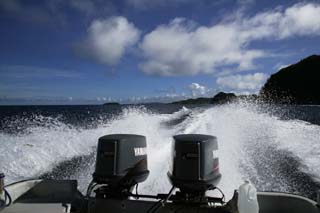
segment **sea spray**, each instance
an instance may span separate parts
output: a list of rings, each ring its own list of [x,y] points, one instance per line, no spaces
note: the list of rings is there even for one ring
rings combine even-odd
[[[166,174],[169,168],[171,149],[172,136],[178,134],[196,133],[213,135],[218,137],[220,165],[222,180],[219,186],[226,194],[230,198],[233,192],[245,179],[249,179],[260,190],[274,190],[299,193],[306,193],[311,190],[320,174],[318,157],[320,148],[319,140],[320,132],[320,127],[300,120],[281,120],[278,116],[268,113],[267,109],[258,105],[245,103],[234,104],[192,109],[184,108],[172,114],[160,114],[149,110],[144,107],[124,107],[121,112],[106,119],[96,119],[96,127],[88,128],[76,127],[51,117],[38,119],[44,121],[53,120],[47,124],[32,125],[23,132],[19,134],[0,133],[0,152],[1,170],[6,173],[9,182],[41,176],[44,172],[49,172],[57,166],[76,157],[88,156],[85,161],[85,165],[79,170],[70,171],[69,175],[54,177],[61,179],[70,177],[78,179],[80,189],[84,191],[91,178],[94,169],[96,144],[99,137],[103,135],[121,133],[145,135],[147,139],[149,168],[151,173],[148,179],[139,186],[139,192],[149,194],[166,193],[171,187]],[[310,187],[306,189],[306,179]]]

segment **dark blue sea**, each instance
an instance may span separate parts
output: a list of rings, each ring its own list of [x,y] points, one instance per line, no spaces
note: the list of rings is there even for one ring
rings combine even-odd
[[[218,139],[220,164],[222,179],[219,185],[229,198],[233,192],[244,180],[248,179],[261,191],[280,191],[303,195],[315,199],[320,186],[320,106],[274,106],[249,103],[235,103],[226,105],[214,106],[188,106],[165,104],[130,105],[114,106],[91,105],[87,106],[0,106],[0,171],[5,173],[7,183],[30,178],[77,179],[80,190],[84,191],[91,179],[94,168],[96,144],[99,137],[107,134],[124,133],[141,134],[147,136],[148,152],[148,162],[151,173],[147,180],[139,186],[141,193],[155,194],[168,191],[171,187],[166,175],[169,168],[170,160],[172,136],[178,134],[194,133],[215,135]]]

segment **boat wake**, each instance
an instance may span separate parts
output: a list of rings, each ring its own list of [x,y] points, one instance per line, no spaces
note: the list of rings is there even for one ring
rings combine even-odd
[[[8,182],[29,178],[41,177],[59,179],[76,178],[79,182],[80,189],[84,191],[90,180],[94,169],[96,142],[101,135],[124,133],[145,135],[148,143],[148,160],[150,175],[146,181],[139,185],[139,192],[149,194],[166,193],[171,187],[166,175],[169,168],[172,135],[193,133],[214,135],[218,137],[220,165],[222,179],[219,187],[226,193],[227,197],[231,197],[234,190],[246,179],[250,179],[258,190],[269,191],[282,191],[300,194],[315,199],[315,189],[319,188],[320,172],[320,127],[300,120],[282,120],[261,110],[259,106],[246,103],[241,103],[204,108],[183,109],[171,114],[161,114],[152,112],[143,107],[132,107],[124,108],[121,113],[116,115],[109,119],[97,121],[97,127],[88,129],[65,124],[57,119],[49,125],[34,125],[28,128],[26,132],[20,134],[0,133],[0,170],[6,174]]]

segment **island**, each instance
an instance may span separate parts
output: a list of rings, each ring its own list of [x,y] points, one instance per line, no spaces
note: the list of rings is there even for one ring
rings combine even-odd
[[[216,94],[211,100],[211,104],[223,104],[230,103],[236,100],[237,98],[237,96],[233,93],[228,93],[220,92]]]
[[[106,102],[108,103],[104,103],[103,106],[120,106],[120,103],[114,102]]]
[[[171,104],[179,104],[186,105],[191,104],[191,105],[195,104],[193,105],[198,104],[210,104],[210,102],[211,98],[200,97],[200,98],[193,99],[189,99],[177,101],[170,103]]]
[[[232,102],[236,100],[237,96],[233,93],[229,93],[219,92],[214,97],[210,98],[202,97],[194,99],[189,99],[178,101],[173,102],[170,104],[181,104],[186,105],[191,104],[195,105],[204,104],[223,104]]]
[[[312,55],[297,63],[281,69],[276,73],[270,76],[270,77],[262,88],[260,92],[260,98],[265,101],[268,102],[280,104],[305,104],[320,105],[320,55]]]

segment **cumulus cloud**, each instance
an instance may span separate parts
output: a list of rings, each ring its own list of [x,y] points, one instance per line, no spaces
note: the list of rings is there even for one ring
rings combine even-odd
[[[139,39],[140,35],[140,31],[131,23],[124,17],[119,16],[101,20],[96,20],[92,22],[88,30],[88,38],[84,42],[79,45],[79,49],[81,53],[94,59],[101,63],[109,65],[114,65],[118,63],[120,59],[125,53],[126,50],[136,44]]]
[[[231,20],[226,21],[210,26],[197,26],[182,18],[176,18],[168,24],[158,26],[151,32],[145,35],[140,45],[142,51],[145,58],[144,62],[139,65],[146,74],[168,76],[193,75],[201,73],[213,73],[223,66],[231,66],[237,71],[254,69],[254,59],[268,56],[270,54],[263,50],[250,48],[252,42],[265,39],[274,40],[284,39],[295,36],[320,35],[320,5],[311,3],[305,4],[300,3],[286,9],[277,9],[259,13],[251,17],[237,16]]]
[[[248,91],[257,92],[265,82],[268,77],[269,76],[263,73],[253,73],[255,74],[239,75],[233,75],[222,77],[218,77],[216,81],[217,84],[222,87],[235,90],[239,92],[244,91]]]
[[[283,39],[286,38],[299,35],[299,36],[312,35],[320,35],[320,5],[311,3],[307,4],[300,3],[292,6],[284,10],[278,9],[260,13],[248,19],[244,19],[236,22],[243,28],[241,36],[245,39],[252,40],[256,39],[269,38]]]
[[[197,97],[195,96],[205,95],[208,91],[208,89],[204,86],[201,85],[197,83],[193,83],[188,86],[188,87],[190,90],[192,94],[192,96]]]

